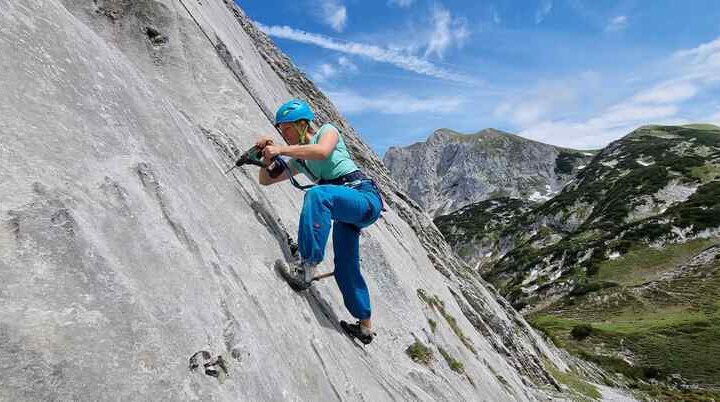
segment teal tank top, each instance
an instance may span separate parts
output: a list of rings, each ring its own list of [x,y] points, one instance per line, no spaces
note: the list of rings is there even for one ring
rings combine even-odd
[[[350,156],[339,129],[331,124],[324,124],[312,137],[309,142],[311,144],[317,144],[325,130],[332,127],[338,131],[339,135],[338,144],[326,160],[304,160],[304,164],[307,168],[307,171],[304,166],[295,159],[290,160],[292,165],[297,171],[304,173],[310,179],[314,181],[322,179],[330,180],[358,170],[357,166],[350,157]]]

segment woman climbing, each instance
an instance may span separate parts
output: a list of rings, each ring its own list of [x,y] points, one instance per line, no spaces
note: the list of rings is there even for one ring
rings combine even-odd
[[[274,145],[269,137],[261,137],[255,145],[263,151],[263,157],[266,164],[275,161],[286,168],[280,173],[273,174],[267,169],[260,169],[259,184],[268,185],[289,179],[301,172],[317,184],[306,191],[299,224],[298,239],[300,260],[289,263],[280,260],[275,264],[293,289],[300,291],[309,288],[314,277],[315,268],[324,259],[325,247],[332,226],[335,271],[334,276],[343,297],[345,306],[358,321],[354,325],[341,320],[341,327],[351,336],[366,344],[370,343],[375,335],[372,330],[369,291],[360,270],[359,259],[359,237],[361,229],[370,225],[378,219],[382,208],[382,201],[376,184],[361,172],[351,158],[339,130],[331,124],[325,124],[316,130],[313,124],[314,113],[305,101],[294,99],[280,106],[276,113],[275,124],[288,146]],[[282,162],[281,156],[291,157],[289,163]]]

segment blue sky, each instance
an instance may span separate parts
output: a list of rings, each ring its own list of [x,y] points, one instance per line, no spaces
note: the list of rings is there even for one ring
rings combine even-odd
[[[581,149],[599,148],[643,124],[655,123],[720,122],[720,0],[370,0],[297,0],[292,2],[276,0],[236,0],[247,13],[303,71],[315,81],[380,156],[392,145],[405,145],[425,140],[432,131],[442,127],[468,133],[492,127],[548,143]]]

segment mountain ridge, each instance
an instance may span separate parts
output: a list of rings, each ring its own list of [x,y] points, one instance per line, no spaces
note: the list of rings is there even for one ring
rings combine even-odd
[[[447,129],[436,129],[426,140],[406,147],[390,147],[382,160],[394,178],[410,196],[433,216],[442,215],[471,203],[501,196],[508,196],[534,201],[541,201],[558,191],[569,181],[577,170],[592,157],[594,151],[579,151],[555,146],[528,139],[496,129],[488,128],[472,134],[463,134]]]
[[[538,328],[545,332],[557,343],[577,355],[623,375],[661,400],[704,400],[717,397],[720,353],[714,340],[720,335],[720,328],[716,325],[720,312],[720,156],[720,127],[709,125],[689,125],[677,126],[645,125],[608,145],[557,195],[543,204],[532,206],[520,200],[493,199],[469,205],[448,215],[435,218],[435,223],[459,255],[472,264]]]

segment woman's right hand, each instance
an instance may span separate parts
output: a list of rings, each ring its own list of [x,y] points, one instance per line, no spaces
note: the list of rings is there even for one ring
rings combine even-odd
[[[255,146],[259,149],[264,149],[266,145],[271,145],[274,143],[273,142],[272,138],[268,137],[260,137],[256,142]]]

